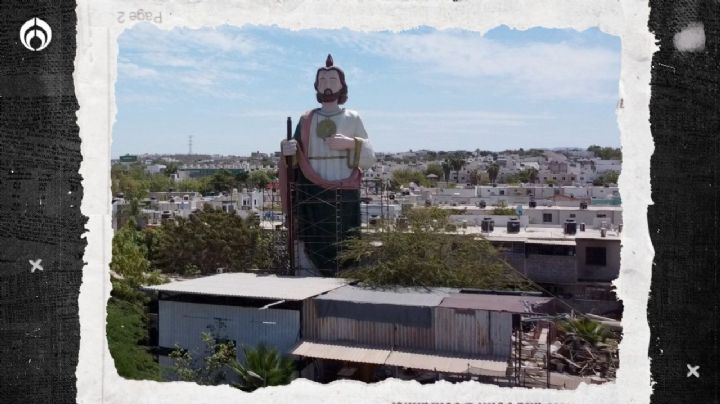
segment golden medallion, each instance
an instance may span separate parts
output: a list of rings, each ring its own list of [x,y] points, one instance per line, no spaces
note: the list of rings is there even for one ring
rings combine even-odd
[[[336,125],[334,121],[326,118],[318,123],[316,130],[317,136],[323,139],[325,139],[333,136],[337,133],[337,129]]]

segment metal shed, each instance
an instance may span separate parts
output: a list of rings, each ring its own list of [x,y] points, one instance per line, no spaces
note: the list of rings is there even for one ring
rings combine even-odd
[[[551,302],[553,298],[530,296],[487,294],[465,293],[457,293],[443,299],[435,310],[435,350],[443,352],[487,356],[506,359],[510,357],[512,348],[513,314],[521,314],[532,313]]]
[[[300,338],[301,307],[303,301],[318,294],[346,285],[345,280],[332,278],[263,276],[250,273],[227,273],[216,275],[143,288],[158,293],[158,345],[161,351],[170,351],[177,345],[200,354],[205,347],[200,336],[204,332],[209,332],[219,339],[233,341],[238,346],[254,346],[263,342],[285,354]],[[169,364],[169,359],[161,357],[161,364]],[[243,354],[238,350],[239,357]]]
[[[420,289],[401,288],[395,289],[372,289],[355,286],[343,286],[307,301],[303,307],[303,338],[310,341],[345,342],[390,349],[404,348],[409,349],[434,349],[435,332],[433,328],[433,308],[440,304],[443,299],[458,291],[446,288]]]

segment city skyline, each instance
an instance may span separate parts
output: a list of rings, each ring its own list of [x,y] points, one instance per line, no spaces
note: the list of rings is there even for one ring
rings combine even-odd
[[[566,147],[586,148],[592,144],[619,147],[619,131],[615,114],[620,66],[619,39],[595,29],[581,31],[536,28],[521,32],[502,26],[485,34],[456,30],[439,31],[425,27],[398,33],[362,33],[346,30],[314,30],[292,31],[271,27],[221,27],[213,29],[163,31],[151,25],[139,25],[121,34],[116,89],[118,113],[113,131],[112,158],[125,154],[185,154],[188,150],[188,136],[193,135],[193,153],[247,155],[252,152],[276,150],[285,133],[285,118],[290,115],[295,123],[303,111],[317,106],[312,85],[315,71],[329,52],[346,72],[351,95],[346,107],[360,112],[376,151],[387,153],[415,150],[493,150]]]

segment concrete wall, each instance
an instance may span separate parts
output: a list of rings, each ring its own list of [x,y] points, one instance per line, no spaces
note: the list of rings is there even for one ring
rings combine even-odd
[[[534,281],[546,283],[573,283],[577,281],[577,269],[576,256],[546,255],[532,254],[527,257],[525,264],[527,276]]]
[[[561,225],[568,219],[572,219],[578,223],[586,223],[587,226],[593,228],[599,228],[600,222],[605,221],[609,224],[617,225],[622,224],[622,211],[618,210],[604,209],[600,210],[578,209],[569,210],[553,209],[549,209],[538,206],[537,208],[527,209],[523,209],[523,215],[529,217],[529,224],[548,225],[546,224]],[[552,214],[552,221],[548,223],[543,221],[543,214]],[[603,218],[597,218],[598,214],[607,216]],[[570,216],[575,214],[575,218]]]
[[[619,274],[620,264],[620,251],[621,245],[619,240],[585,239],[576,239],[576,247],[578,274],[578,279],[597,281],[611,281],[617,278]],[[586,264],[586,255],[587,247],[602,247],[606,248],[606,266],[590,265]]]

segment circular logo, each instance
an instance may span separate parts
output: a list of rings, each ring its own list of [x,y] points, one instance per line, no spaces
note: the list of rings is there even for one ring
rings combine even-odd
[[[40,51],[46,48],[52,40],[52,31],[49,25],[41,19],[36,17],[31,19],[24,23],[20,30],[20,41],[26,48],[32,51]]]
[[[318,125],[316,130],[317,136],[323,139],[334,136],[337,132],[336,125],[331,119],[325,119],[320,121]]]

